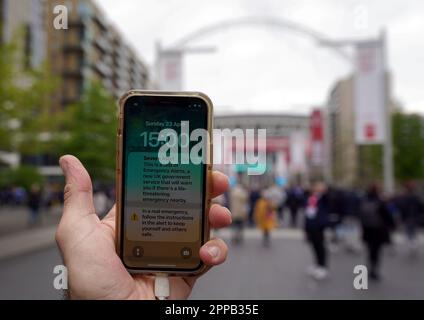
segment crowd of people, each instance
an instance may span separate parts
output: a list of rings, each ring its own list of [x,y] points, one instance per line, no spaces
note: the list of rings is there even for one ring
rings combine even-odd
[[[53,206],[62,206],[64,201],[63,194],[63,185],[59,184],[47,184],[41,185],[37,183],[33,183],[30,187],[26,188],[18,186],[6,188],[0,190],[0,203],[1,207],[26,207],[28,212],[28,225],[31,226],[36,225],[40,223],[43,212],[48,212]],[[111,207],[115,197],[113,188],[101,186],[93,189],[93,199],[96,210],[99,216],[104,216]]]
[[[370,279],[379,280],[383,246],[392,244],[392,233],[396,230],[404,230],[411,255],[417,254],[418,245],[418,229],[424,226],[424,195],[412,182],[405,184],[401,191],[391,196],[384,195],[377,185],[371,185],[365,190],[349,190],[327,186],[322,182],[314,182],[310,188],[303,188],[299,183],[283,189],[275,184],[267,188],[260,189],[256,187],[249,188],[242,183],[243,179],[240,175],[227,195],[220,200],[231,209],[233,217],[233,243],[238,244],[243,243],[243,228],[247,226],[255,226],[263,232],[263,245],[268,248],[271,244],[272,230],[284,226],[298,229],[302,222],[304,233],[314,258],[314,265],[307,269],[308,274],[319,281],[329,276],[328,248],[338,248],[342,241],[348,251],[356,252],[360,250],[360,244],[353,235],[360,229],[361,238],[367,253],[367,263]]]
[[[55,185],[46,185],[44,186],[37,183],[33,183],[27,188],[16,186],[0,190],[0,203],[2,207],[28,207],[28,223],[30,226],[38,224],[43,210],[46,211],[54,205],[63,203],[63,189]]]
[[[367,251],[369,274],[371,279],[379,280],[383,246],[392,244],[392,232],[396,230],[404,231],[411,255],[418,253],[418,241],[419,229],[424,227],[424,193],[412,182],[406,183],[400,191],[391,196],[384,195],[377,185],[371,185],[365,190],[349,190],[327,186],[322,182],[314,182],[309,189],[297,184],[284,188],[276,184],[262,189],[258,184],[251,187],[243,184],[243,177],[239,176],[228,193],[214,200],[230,208],[233,222],[232,242],[236,245],[243,244],[244,227],[258,227],[263,235],[263,247],[271,247],[273,229],[281,227],[297,228],[302,227],[314,258],[314,265],[308,268],[307,273],[318,280],[327,278],[329,273],[328,250],[332,248],[337,248],[342,241],[347,250],[354,252],[360,250],[359,244],[353,235],[360,229],[363,243]],[[56,204],[61,205],[63,201],[63,192],[61,187],[47,186],[42,187],[34,183],[28,190],[18,187],[1,190],[0,201],[1,205],[18,206],[28,206],[28,221],[30,225],[36,224],[40,217],[41,212]],[[114,188],[95,187],[93,198],[98,215],[103,217],[112,204],[114,197]]]

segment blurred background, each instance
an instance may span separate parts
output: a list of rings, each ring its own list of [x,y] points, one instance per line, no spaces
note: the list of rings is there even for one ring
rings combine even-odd
[[[53,267],[62,263],[54,241],[54,233],[61,214],[64,182],[57,160],[63,154],[74,154],[83,162],[93,179],[95,204],[98,215],[103,216],[114,203],[115,138],[117,119],[116,99],[130,88],[204,91],[215,102],[215,128],[267,130],[265,174],[249,177],[246,164],[216,164],[216,168],[230,175],[231,191],[214,201],[230,207],[233,214],[233,227],[216,232],[231,246],[228,261],[200,279],[192,295],[193,299],[417,299],[424,298],[424,93],[422,89],[424,56],[424,5],[423,1],[295,0],[274,1],[252,0],[225,1],[81,0],[0,0],[0,299],[59,299],[62,293],[53,288]],[[366,264],[370,281],[367,290],[356,290],[354,284],[354,267]],[[244,147],[227,149],[220,145],[214,152],[221,158],[250,150]]]

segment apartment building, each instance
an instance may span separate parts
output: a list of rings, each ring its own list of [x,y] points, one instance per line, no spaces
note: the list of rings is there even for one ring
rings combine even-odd
[[[34,68],[39,67],[45,58],[46,43],[45,42],[45,28],[43,0],[0,0],[0,43],[13,41],[20,50],[18,50],[16,60],[17,64],[16,66],[18,70]]]
[[[12,63],[17,63],[18,80],[23,86],[29,83],[24,71],[39,67],[46,61],[52,75],[60,80],[60,86],[52,97],[52,108],[57,109],[64,108],[79,101],[85,88],[93,81],[99,81],[116,99],[129,89],[146,89],[150,87],[150,77],[148,67],[140,58],[138,54],[124,38],[117,28],[110,22],[100,8],[91,0],[0,0],[0,43],[14,41],[17,45],[16,57]],[[59,15],[55,8],[60,5],[66,8],[68,25],[66,29],[55,29],[54,24],[55,19]],[[11,166],[18,166],[21,162],[29,162],[18,154],[0,152],[0,160]],[[49,156],[39,155],[36,160],[32,159],[28,161],[44,166],[53,165],[56,161],[46,160]],[[42,173],[51,172],[42,167]]]
[[[13,43],[16,50],[12,60],[6,62],[12,64],[16,72],[15,79],[17,85],[26,86],[30,84],[30,80],[27,75],[26,71],[39,67],[45,59],[46,46],[45,39],[44,5],[42,0],[0,0],[0,45],[7,43]],[[0,165],[5,165],[14,167],[18,166],[21,161],[20,155],[16,153],[0,150]]]
[[[327,128],[328,133],[326,137],[329,149],[329,156],[331,172],[331,181],[339,186],[351,187],[357,182],[358,166],[358,148],[355,142],[354,122],[353,77],[348,77],[337,82],[331,91],[328,99]]]
[[[54,74],[60,75],[62,79],[62,87],[58,97],[58,104],[64,107],[79,100],[84,89],[91,81],[100,81],[104,87],[116,97],[118,97],[131,88],[149,88],[149,73],[146,64],[139,58],[137,54],[123,38],[122,34],[108,21],[104,13],[90,0],[70,0],[66,1],[46,0],[47,26],[46,30],[47,40],[47,57]],[[53,23],[57,16],[54,12],[54,7],[58,5],[64,5],[68,12],[68,29],[55,29]]]

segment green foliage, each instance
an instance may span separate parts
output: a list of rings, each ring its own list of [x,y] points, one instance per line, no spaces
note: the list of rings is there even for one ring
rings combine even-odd
[[[35,156],[45,154],[56,156],[63,154],[72,154],[80,158],[89,171],[93,178],[107,182],[113,180],[115,163],[115,137],[117,121],[116,116],[116,108],[114,99],[97,83],[90,84],[86,89],[80,102],[63,110],[52,106],[53,101],[52,97],[54,92],[59,86],[59,79],[51,77],[49,66],[45,64],[37,70],[26,70],[21,65],[18,44],[19,40],[13,43],[0,45],[0,150],[19,153],[24,156]],[[27,185],[28,181],[23,181],[19,171],[10,174],[4,169],[0,180],[14,182],[21,181]],[[39,180],[28,168],[21,169],[28,173],[28,179]]]
[[[115,151],[117,120],[117,110],[114,98],[105,91],[99,83],[91,83],[86,89],[80,102],[67,108],[67,115],[64,128],[66,131],[66,139],[63,140],[61,150],[63,154],[72,154],[79,158],[89,172],[93,179],[105,182],[113,181],[115,168]]]
[[[383,168],[383,145],[364,145],[359,147],[359,160],[360,158],[359,166],[360,186],[365,188],[371,184],[377,182],[382,182]]]
[[[61,112],[52,112],[52,95],[58,86],[58,78],[52,77],[50,73],[49,65],[45,64],[36,69],[29,69],[22,59],[28,58],[23,55],[22,40],[25,34],[18,31],[13,38],[13,42],[0,44],[0,150],[19,153],[23,156],[36,156],[48,153],[54,155],[57,148],[57,139],[54,139],[61,126]],[[34,183],[42,184],[44,178],[35,167],[25,165],[15,169],[5,168],[0,169],[0,187],[11,186],[22,186],[28,189]]]
[[[18,101],[20,108],[18,108],[20,125],[17,133],[16,146],[17,151],[24,155],[34,155],[46,153],[54,154],[57,143],[55,138],[62,124],[62,110],[53,110],[51,97],[53,92],[58,86],[58,80],[50,76],[48,65],[43,65],[40,69],[29,72],[28,76],[31,80],[26,92],[19,97]]]
[[[40,185],[44,182],[44,178],[39,172],[37,168],[32,166],[21,166],[14,169],[7,168],[9,169],[4,169],[0,170],[0,188],[8,186],[19,186],[23,187],[27,190],[29,190],[31,186],[35,183]]]
[[[16,71],[12,62],[14,53],[16,49],[12,44],[4,44],[0,46],[0,150],[11,150],[13,145],[13,139],[10,134],[11,127],[13,127],[13,119],[16,119],[17,115],[16,107],[18,98],[20,94],[19,88],[15,85]]]
[[[24,155],[37,155],[54,150],[54,144],[55,140],[51,138],[53,132],[57,131],[60,127],[60,112],[52,112],[51,101],[52,94],[58,86],[58,79],[50,76],[49,66],[46,64],[35,70],[24,69],[19,60],[18,47],[15,43],[0,44],[0,150],[14,152],[18,152]]]
[[[399,112],[392,115],[392,136],[395,178],[399,184],[408,180],[424,180],[424,117],[416,114],[406,114]],[[382,181],[382,174],[383,166],[382,161],[383,153],[383,149],[381,145],[371,145],[369,146],[360,146],[359,153],[360,164],[359,181],[361,186],[365,186],[373,182]]]
[[[395,175],[398,181],[401,182],[411,179],[418,180],[424,180],[424,117],[416,114],[407,114],[397,113],[393,115],[393,123],[392,121],[393,131],[394,157],[395,167]]]

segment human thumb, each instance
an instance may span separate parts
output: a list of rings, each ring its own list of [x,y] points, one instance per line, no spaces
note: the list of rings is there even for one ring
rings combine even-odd
[[[65,177],[66,183],[64,191],[64,202],[63,219],[71,220],[78,220],[89,214],[95,214],[92,191],[92,184],[90,176],[80,161],[75,157],[71,155],[66,155],[60,158],[59,162]]]

